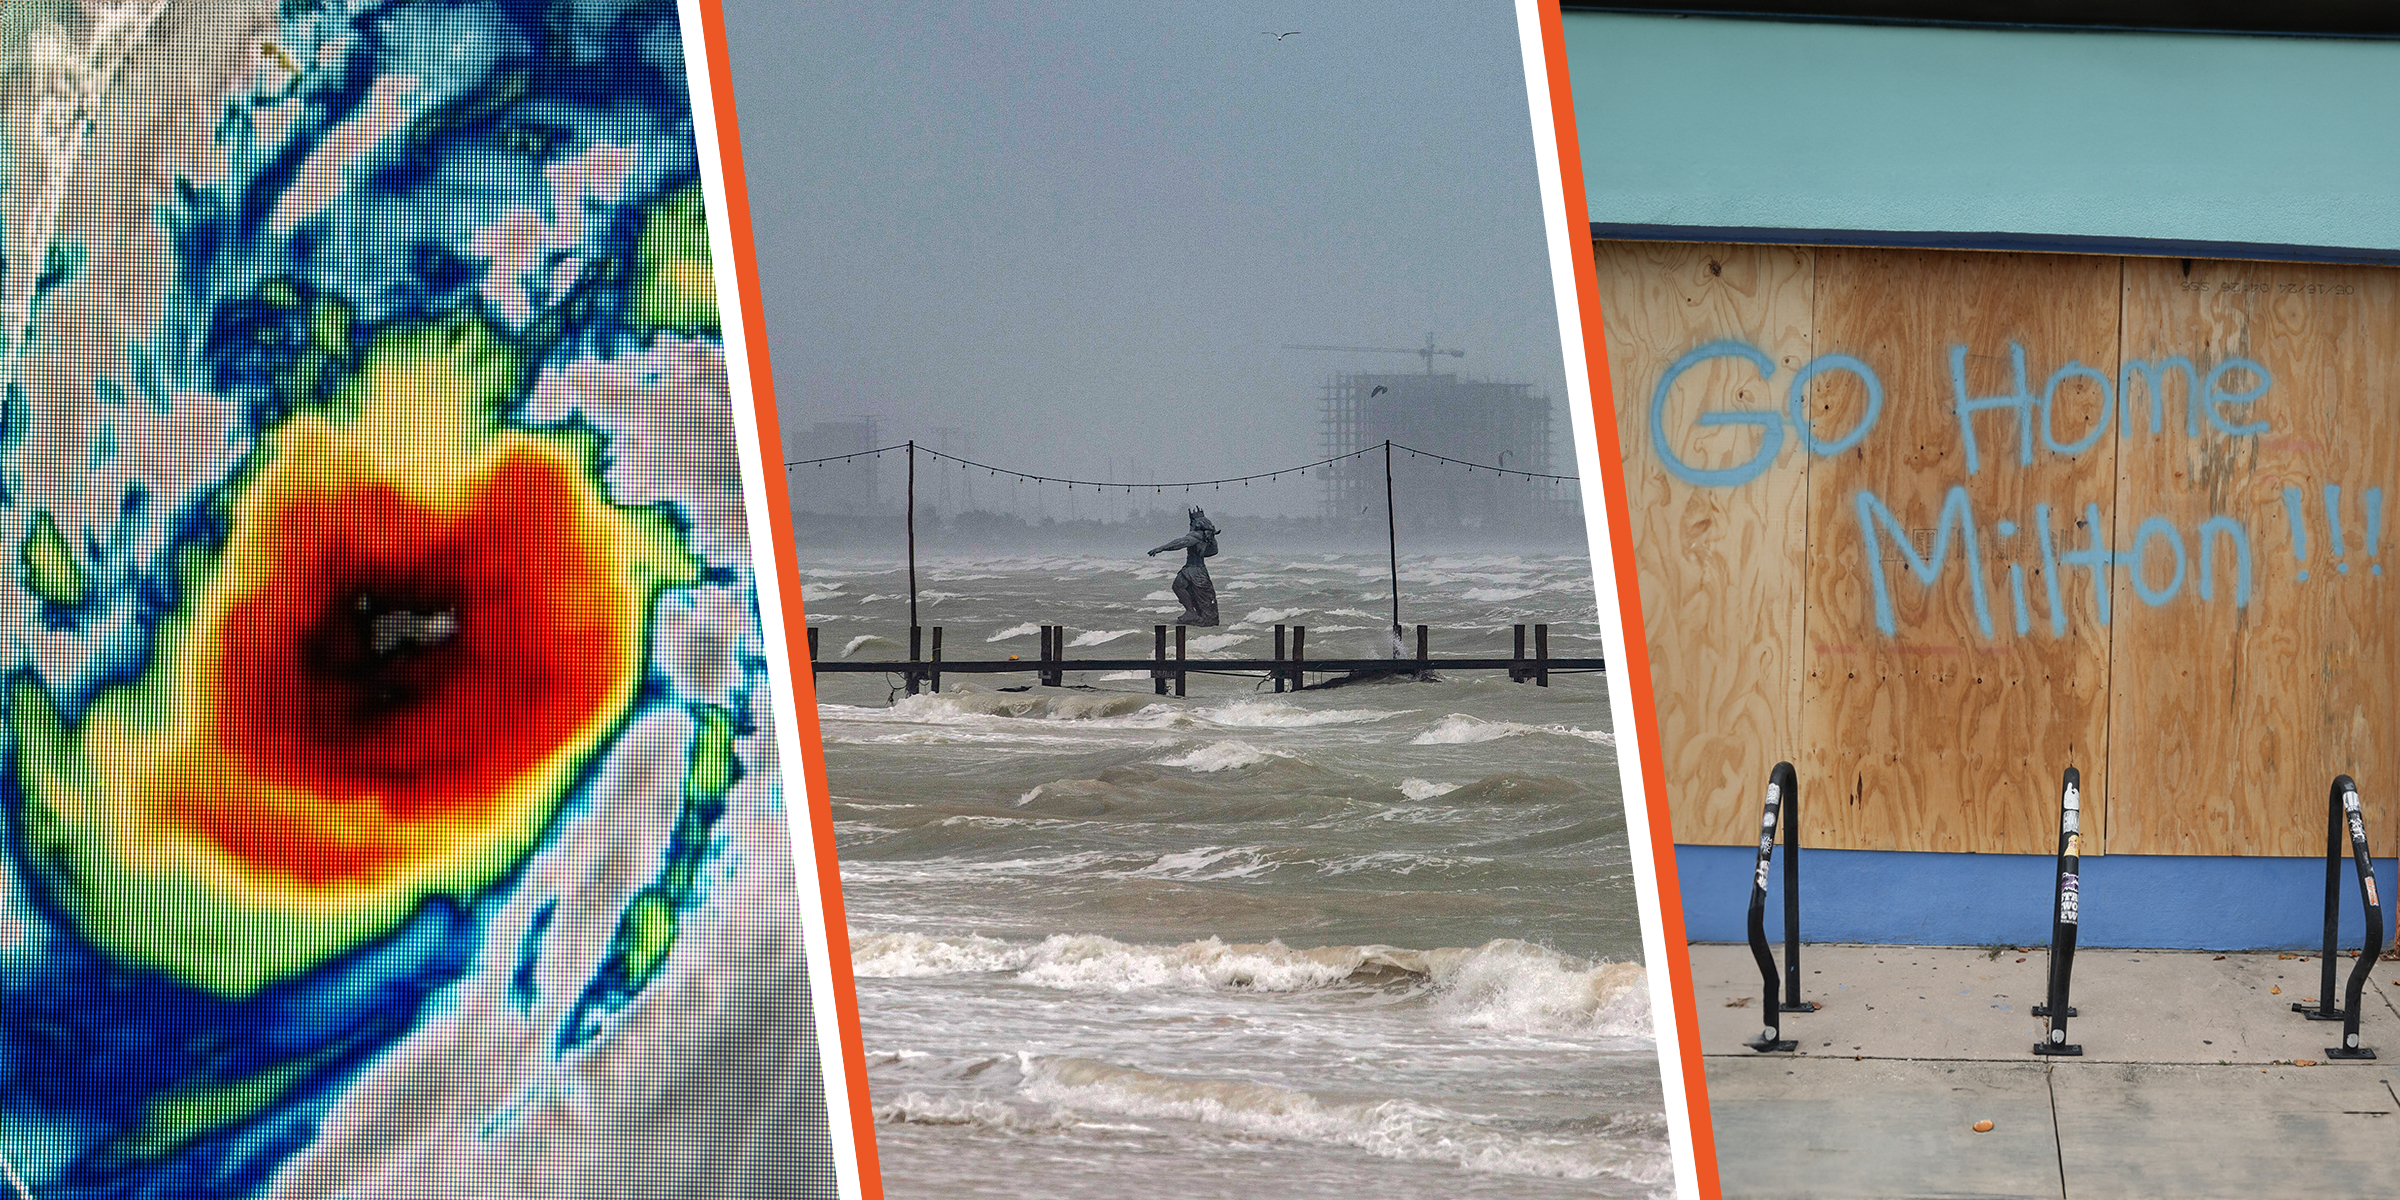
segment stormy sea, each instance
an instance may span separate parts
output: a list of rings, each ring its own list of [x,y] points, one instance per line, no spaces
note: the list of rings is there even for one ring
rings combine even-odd
[[[1673,1185],[1611,728],[1600,674],[1556,674],[1546,689],[1490,671],[1277,693],[1259,678],[1194,674],[1187,697],[1155,696],[1146,673],[1088,670],[1041,688],[1031,674],[947,676],[940,694],[905,695],[891,674],[819,674],[819,702],[883,1175],[891,1196],[1256,1197],[1664,1196]],[[943,627],[945,659],[1036,658],[1041,624],[1065,625],[1070,658],[1147,658],[1155,624],[1175,620],[1174,555],[1146,559],[1135,546],[1125,554],[919,560],[920,622]],[[1268,657],[1275,623],[1307,626],[1310,659],[1390,653],[1390,568],[1382,554],[1230,551],[1211,562],[1224,623],[1188,632],[1193,657]],[[1433,655],[1508,655],[1515,623],[1548,622],[1553,656],[1601,656],[1589,562],[1583,556],[1485,552],[1401,558],[1401,620],[1429,626]],[[902,562],[804,554],[805,608],[826,661],[903,658],[910,597]]]

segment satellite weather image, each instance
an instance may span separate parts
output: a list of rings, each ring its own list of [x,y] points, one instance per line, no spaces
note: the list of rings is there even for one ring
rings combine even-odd
[[[637,2],[9,2],[0,29],[5,180],[0,180],[0,550],[15,560],[0,587],[0,1163],[6,1200],[124,1197],[835,1194],[753,554],[710,250],[708,210],[677,7]]]

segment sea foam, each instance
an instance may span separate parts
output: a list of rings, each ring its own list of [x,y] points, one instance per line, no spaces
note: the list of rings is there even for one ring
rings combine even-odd
[[[1026,1100],[1049,1104],[1052,1120],[1071,1112],[1195,1122],[1249,1137],[1349,1147],[1391,1160],[1452,1163],[1467,1170],[1507,1175],[1589,1179],[1611,1176],[1646,1185],[1668,1182],[1663,1123],[1648,1138],[1592,1140],[1587,1138],[1511,1133],[1470,1116],[1416,1100],[1331,1098],[1294,1088],[1248,1080],[1169,1075],[1089,1058],[1028,1055],[1023,1055],[1025,1080],[1018,1093]],[[1656,1147],[1626,1147],[1622,1141],[1659,1142]]]
[[[1452,713],[1445,717],[1432,728],[1411,739],[1411,745],[1469,744],[1493,741],[1503,738],[1536,734],[1573,737],[1603,745],[1615,745],[1613,734],[1607,731],[1594,731],[1561,724],[1537,725],[1488,720],[1465,714]]]
[[[1471,947],[1417,950],[1381,945],[1339,945],[1299,949],[1280,942],[1229,943],[1215,937],[1169,945],[1132,944],[1100,935],[1057,934],[1032,943],[969,934],[945,936],[906,932],[852,931],[853,970],[860,977],[891,978],[1011,972],[1017,982],[1075,992],[1125,993],[1152,989],[1297,993],[1344,987],[1408,984],[1422,989],[1436,1019],[1454,1025],[1522,1033],[1568,1034],[1643,1039],[1652,1036],[1647,977],[1640,963],[1583,959],[1510,938]],[[1190,865],[1196,868],[1255,860],[1261,847],[1213,848]]]

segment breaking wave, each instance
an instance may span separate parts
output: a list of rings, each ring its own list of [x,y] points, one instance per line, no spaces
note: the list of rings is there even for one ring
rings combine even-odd
[[[1436,1019],[1447,1024],[1524,1033],[1564,1033],[1647,1039],[1652,1035],[1646,973],[1639,963],[1586,960],[1513,939],[1496,940],[1476,947],[1415,950],[1380,945],[1295,948],[1280,942],[1230,943],[1214,938],[1169,945],[1136,944],[1096,935],[1055,934],[1037,942],[910,932],[852,933],[853,971],[861,978],[908,978],[947,975],[1008,973],[1018,982],[1078,993],[1184,990],[1298,993],[1344,988],[1404,985],[1419,989]],[[1257,850],[1246,847],[1220,852],[1228,856]]]
[[[842,658],[849,658],[855,655],[858,651],[871,645],[877,645],[897,649],[897,644],[887,638],[877,635],[867,634],[854,637],[848,641],[842,652]]]
[[[1454,712],[1444,718],[1432,728],[1414,737],[1411,742],[1416,745],[1466,744],[1487,742],[1509,737],[1538,734],[1579,738],[1603,745],[1614,745],[1614,735],[1606,730],[1596,731],[1561,724],[1535,725],[1504,721],[1494,721]]]
[[[1183,768],[1200,772],[1213,772],[1257,765],[1279,755],[1238,740],[1215,742],[1180,755],[1154,760],[1157,765]]]
[[[1464,1169],[1495,1174],[1580,1179],[1614,1177],[1641,1184],[1664,1184],[1670,1170],[1662,1155],[1639,1143],[1654,1142],[1664,1150],[1664,1123],[1599,1142],[1583,1136],[1550,1136],[1493,1129],[1489,1123],[1427,1103],[1402,1099],[1336,1099],[1293,1088],[1252,1081],[1171,1076],[1089,1058],[1024,1056],[1021,1096],[1030,1102],[1054,1106],[1047,1116],[1056,1121],[1075,1111],[1138,1119],[1191,1121],[1245,1136],[1349,1147],[1392,1160],[1452,1163]]]

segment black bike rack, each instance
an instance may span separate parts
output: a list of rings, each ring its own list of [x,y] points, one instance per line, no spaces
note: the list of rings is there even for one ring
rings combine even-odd
[[[2376,886],[2356,783],[2347,775],[2338,775],[2332,782],[2328,803],[2325,911],[2320,996],[2316,1006],[2293,1002],[2292,1009],[2315,1021],[2343,1021],[2342,1046],[2326,1048],[2328,1058],[2371,1061],[2376,1052],[2359,1044],[2363,986],[2382,948],[2383,912]],[[2364,942],[2346,987],[2345,1004],[2334,1006],[2341,867],[2345,855],[2353,860],[2359,883],[2365,923]],[[2347,855],[2343,844],[2346,827]]]
[[[2082,1046],[2067,1042],[2068,1019],[2079,1014],[2069,1002],[2072,966],[2079,922],[2080,892],[2079,864],[2080,850],[2080,772],[2074,767],[2066,768],[2062,782],[2059,845],[2054,886],[2054,915],[2047,1002],[2032,1009],[2033,1014],[2050,1019],[2044,1040],[2033,1047],[2034,1054],[2049,1056],[2082,1056]]]
[[[1817,1005],[1799,1000],[1799,950],[1798,839],[1796,815],[1797,787],[1796,773],[1790,762],[1780,762],[1771,770],[1765,801],[1754,882],[1748,908],[1748,941],[1762,977],[1766,1023],[1759,1037],[1745,1044],[1760,1052],[1796,1050],[1796,1040],[1780,1039],[1780,1013],[1816,1011]],[[1776,967],[1766,935],[1764,915],[1767,882],[1779,824],[1783,833],[1786,855],[1783,883],[1785,942],[1784,979],[1779,984]]]

